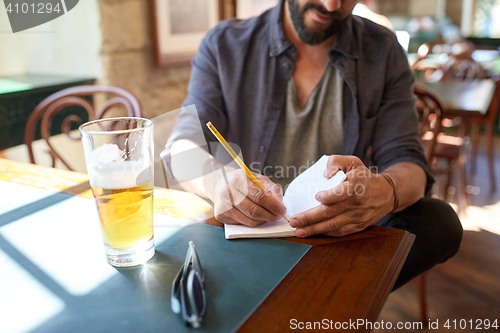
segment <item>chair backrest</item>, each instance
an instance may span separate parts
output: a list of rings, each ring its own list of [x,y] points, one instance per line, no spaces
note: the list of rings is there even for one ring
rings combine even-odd
[[[441,131],[442,127],[443,112],[443,108],[441,103],[436,96],[424,88],[415,84],[414,87],[414,93],[416,97],[416,108],[420,118],[419,127],[420,137],[424,147],[427,160],[429,164],[432,163],[433,158],[438,135]]]
[[[69,170],[73,170],[68,164],[54,149],[49,140],[51,133],[51,127],[54,116],[62,109],[68,106],[76,105],[84,108],[88,115],[89,120],[101,119],[111,108],[118,106],[123,106],[127,109],[128,117],[141,117],[142,115],[140,104],[135,96],[126,90],[121,88],[109,86],[87,85],[83,85],[64,89],[51,95],[38,104],[30,116],[26,124],[25,130],[24,141],[28,149],[29,157],[31,163],[35,164],[32,143],[33,142],[37,125],[41,118],[41,123],[40,130],[41,136],[46,142],[49,148],[48,152],[52,158],[52,167],[55,167],[56,160],[60,160]],[[71,140],[79,140],[82,138],[71,135],[70,130],[72,123],[83,123],[83,120],[78,116],[73,114],[66,117],[63,121],[61,127],[61,131],[67,135]],[[86,96],[92,96],[98,93],[103,93],[110,97],[104,105],[96,112],[93,105],[87,100],[81,97]]]
[[[480,64],[471,59],[458,59],[445,68],[444,73],[442,80],[447,81],[454,81],[458,82],[465,81],[471,81],[475,79],[482,79],[488,76],[487,72],[484,70]]]
[[[440,41],[436,41],[432,43],[426,43],[422,44],[418,51],[418,60],[414,62],[411,66],[413,70],[423,72],[423,78],[429,82],[444,81],[452,81],[456,82],[469,81],[476,79],[482,79],[490,76],[490,73],[472,58],[472,54],[476,49],[473,44],[465,40],[459,40],[449,44],[445,44]]]

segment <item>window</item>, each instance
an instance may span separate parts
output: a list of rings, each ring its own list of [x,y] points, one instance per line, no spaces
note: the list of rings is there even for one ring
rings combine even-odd
[[[476,3],[473,20],[473,35],[479,37],[500,38],[500,1],[494,0],[476,0]]]

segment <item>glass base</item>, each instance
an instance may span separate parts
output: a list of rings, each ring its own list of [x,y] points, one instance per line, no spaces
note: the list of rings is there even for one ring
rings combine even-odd
[[[106,258],[109,264],[115,267],[128,267],[135,266],[143,264],[149,260],[153,257],[155,253],[154,242],[153,238],[145,244],[140,246],[135,247],[131,249],[125,250],[118,250],[110,248],[106,246]]]

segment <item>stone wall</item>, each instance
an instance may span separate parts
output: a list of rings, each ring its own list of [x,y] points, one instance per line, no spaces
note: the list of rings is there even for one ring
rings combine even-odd
[[[433,17],[436,15],[437,7],[437,0],[424,0],[426,1],[418,0],[412,0],[409,4],[409,13],[408,11],[409,16],[416,17],[429,16]]]
[[[418,17],[425,16],[429,16],[434,17],[436,14],[438,0],[376,0],[377,6],[380,13],[386,15],[397,15]],[[462,0],[446,0],[446,16],[450,18],[456,26],[460,26],[462,6]]]
[[[447,0],[446,7],[446,15],[452,20],[454,24],[460,27],[461,23],[462,13],[462,9],[463,1],[461,0]]]
[[[387,15],[408,15],[409,1],[410,0],[377,0],[376,3],[380,14]]]
[[[154,66],[151,49],[151,39],[148,0],[99,0],[99,5],[101,17],[103,75],[99,83],[124,88],[132,92],[139,100],[147,118],[151,118],[170,111],[179,108],[187,93],[187,86],[191,68],[189,64],[177,66],[158,68]]]

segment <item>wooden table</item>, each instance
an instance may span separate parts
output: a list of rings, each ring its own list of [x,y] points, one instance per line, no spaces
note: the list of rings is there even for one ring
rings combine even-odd
[[[280,332],[290,330],[290,320],[295,318],[299,322],[308,322],[321,321],[326,318],[335,322],[348,322],[352,320],[363,319],[375,322],[392,288],[414,240],[414,235],[400,230],[378,227],[372,227],[360,233],[341,238],[323,237],[314,237],[306,239],[285,238],[289,241],[312,245],[311,249],[305,255],[246,321],[237,332]],[[0,159],[0,180],[7,181],[84,197],[91,198],[87,175],[73,172]],[[182,218],[202,220],[206,223],[222,226],[213,217],[206,219],[212,210],[210,205],[194,195],[166,189],[155,189],[155,212],[177,216]],[[179,209],[172,210],[174,203]],[[365,331],[364,327],[356,331]]]
[[[494,81],[489,79],[478,80],[459,82],[428,82],[422,79],[417,79],[416,84],[425,88],[436,95],[442,101],[446,115],[450,116],[473,117],[480,117],[486,114],[496,88]]]

